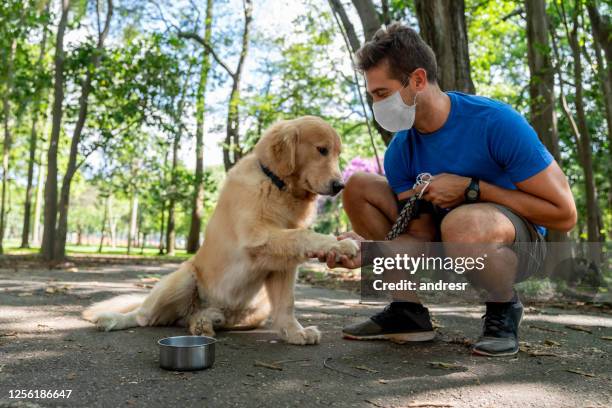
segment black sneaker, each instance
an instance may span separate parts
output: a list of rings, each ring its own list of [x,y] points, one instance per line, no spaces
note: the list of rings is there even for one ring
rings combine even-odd
[[[473,353],[488,356],[508,356],[516,354],[519,350],[518,332],[519,326],[523,316],[523,304],[517,299],[516,301],[499,303],[489,302],[486,303],[486,312],[483,316],[483,334],[474,345],[472,349]]]
[[[371,317],[367,321],[350,325],[345,327],[342,332],[344,338],[359,340],[365,340],[386,339],[399,342],[409,342],[426,341],[434,339],[435,335],[432,325],[428,309],[419,304],[403,302],[393,302],[385,307],[384,310]]]

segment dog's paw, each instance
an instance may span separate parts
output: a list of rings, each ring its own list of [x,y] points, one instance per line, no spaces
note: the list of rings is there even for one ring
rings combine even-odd
[[[97,318],[95,322],[97,329],[101,331],[110,331],[114,330],[117,326],[122,315],[118,313],[114,312],[106,312],[100,314]]]
[[[189,330],[190,334],[194,335],[198,335],[211,337],[215,337],[215,332],[213,327],[213,323],[208,319],[204,318],[199,318],[197,319],[193,319],[189,326]]]
[[[332,247],[331,251],[335,251],[337,255],[343,255],[347,256],[351,258],[355,257],[359,251],[360,247],[357,241],[352,239],[348,238],[341,240],[337,241]]]
[[[293,331],[284,333],[285,341],[290,344],[300,345],[317,344],[319,343],[321,338],[321,334],[316,326],[309,326],[307,327]]]

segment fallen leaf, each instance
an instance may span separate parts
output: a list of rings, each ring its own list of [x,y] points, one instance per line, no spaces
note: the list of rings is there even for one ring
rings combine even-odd
[[[446,369],[458,369],[465,368],[461,366],[456,364],[441,362],[428,362],[429,366],[433,368]]]
[[[388,384],[389,381],[384,379],[378,379],[378,383],[383,384]]]
[[[254,362],[254,366],[266,368],[274,370],[282,371],[283,369],[281,366],[271,363],[262,362],[262,361],[255,360]]]
[[[576,325],[567,325],[564,327],[577,331],[585,332],[591,334],[592,334],[592,330],[584,326]]]
[[[16,295],[19,297],[24,297],[31,296],[34,294],[30,292],[23,292]]]
[[[545,344],[549,346],[553,346],[556,347],[561,346],[561,343],[558,342],[553,340],[547,339],[544,342]]]
[[[579,369],[566,369],[565,371],[572,373],[573,373],[588,377],[596,377],[596,375],[594,374],[585,372]]]
[[[601,336],[600,338],[604,340],[612,341],[612,336]]]
[[[159,281],[160,279],[156,277],[147,277],[145,278],[141,278],[140,281],[144,283],[154,283]]]
[[[379,371],[368,367],[363,365],[359,365],[361,366],[354,366],[354,368],[365,371],[372,373],[378,373]]]
[[[17,332],[16,331],[12,331],[10,332],[0,333],[0,337],[12,337],[17,336]]]
[[[76,378],[76,373],[72,372],[73,373],[69,373],[66,377],[66,379],[71,380],[77,379]]]

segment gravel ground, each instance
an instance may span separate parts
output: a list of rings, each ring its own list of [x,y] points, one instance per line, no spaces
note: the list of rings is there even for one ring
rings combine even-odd
[[[0,269],[0,407],[172,407],[284,407],[305,406],[372,407],[559,407],[612,406],[612,373],[610,360],[612,328],[612,315],[605,313],[548,307],[528,308],[521,335],[523,351],[515,358],[487,358],[470,355],[468,343],[479,334],[482,308],[474,304],[429,305],[438,326],[438,338],[432,342],[400,345],[387,342],[360,342],[343,340],[340,335],[341,326],[368,316],[381,305],[360,305],[355,295],[348,292],[298,285],[296,297],[299,318],[302,324],[317,324],[324,334],[321,345],[301,347],[283,344],[268,330],[218,333],[216,365],[210,370],[186,373],[166,371],[159,368],[157,340],[162,337],[184,334],[184,329],[176,327],[144,328],[102,334],[78,316],[85,306],[116,294],[145,292],[156,278],[175,269],[177,264],[133,263],[124,260],[122,264],[105,263],[51,270],[32,264],[17,264]],[[72,390],[69,398],[45,399],[11,399],[12,390]]]

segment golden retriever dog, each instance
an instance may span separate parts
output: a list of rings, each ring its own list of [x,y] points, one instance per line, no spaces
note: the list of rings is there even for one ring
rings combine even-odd
[[[321,334],[315,326],[303,327],[294,316],[294,287],[298,265],[306,260],[309,254],[333,251],[337,254],[353,257],[358,253],[358,243],[349,239],[342,240],[307,229],[316,214],[316,195],[336,195],[343,187],[338,161],[341,148],[340,138],[331,126],[318,117],[307,116],[275,123],[266,131],[251,153],[242,158],[228,173],[215,210],[208,223],[203,244],[195,255],[172,273],[160,280],[146,297],[122,296],[94,304],[82,313],[84,318],[95,323],[100,330],[119,330],[133,327],[177,324],[187,326],[191,334],[213,336],[216,329],[248,329],[260,326],[269,317],[281,338],[292,344],[317,344]]]

